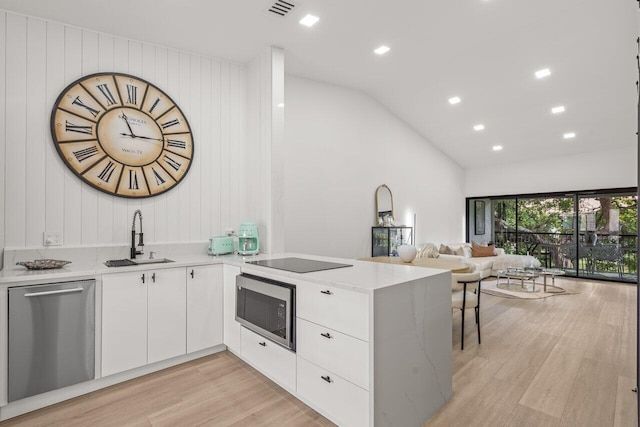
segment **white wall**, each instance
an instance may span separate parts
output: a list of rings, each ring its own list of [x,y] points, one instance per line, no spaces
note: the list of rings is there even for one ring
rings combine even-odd
[[[633,187],[637,186],[637,151],[634,143],[628,149],[608,150],[597,152],[584,153],[576,156],[562,157],[550,157],[549,159],[507,164],[497,166],[473,168],[466,171],[465,186],[465,193],[467,197],[477,197],[497,195],[508,195],[562,191],[589,190],[613,188]]]
[[[246,66],[210,58],[11,13],[0,11],[0,130],[0,211],[3,217],[0,223],[0,248],[42,247],[43,231],[63,231],[65,245],[127,244],[133,211],[140,208],[144,215],[145,242],[174,242],[203,241],[229,227],[236,229],[241,221],[246,219],[246,200],[252,199],[250,185],[242,186],[237,177],[243,173],[247,158],[259,155],[247,145],[248,82]],[[167,193],[143,200],[132,200],[106,195],[81,182],[62,162],[53,145],[49,131],[49,120],[54,100],[66,86],[81,76],[100,71],[117,71],[141,76],[166,91],[180,106],[189,120],[194,134],[195,155],[191,169],[183,182]]]
[[[252,160],[245,167],[246,173],[238,178],[250,189],[245,193],[252,196],[247,201],[247,220],[258,222],[261,252],[274,253],[282,253],[284,249],[283,190],[283,170],[284,118],[283,109],[280,105],[284,100],[284,51],[279,48],[269,47],[251,62],[248,67],[249,83],[249,143],[255,153],[251,156]]]
[[[285,247],[286,251],[355,258],[371,256],[371,227],[375,222],[375,190],[380,184],[386,183],[393,192],[397,222],[411,225],[413,213],[417,213],[417,243],[461,241],[464,236],[465,199],[463,190],[464,172],[459,166],[378,103],[361,92],[297,77],[285,75]]]

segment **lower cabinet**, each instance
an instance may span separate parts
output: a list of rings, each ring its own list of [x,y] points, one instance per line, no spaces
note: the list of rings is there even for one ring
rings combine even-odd
[[[331,372],[297,356],[297,394],[314,405],[337,421],[339,425],[350,426],[369,426],[369,393],[363,389],[347,381]]]
[[[140,272],[103,275],[102,280],[102,376],[106,376],[145,365],[147,361],[147,294],[146,273]]]
[[[241,353],[243,357],[257,369],[277,382],[281,385],[290,390],[295,390],[296,384],[296,354],[241,326]]]
[[[297,318],[297,355],[329,370],[364,389],[369,391],[369,343],[328,328]]]
[[[192,267],[187,268],[187,340],[187,352],[189,353],[218,345],[223,343],[223,265],[216,265]]]
[[[185,354],[186,348],[186,268],[173,269],[161,269],[143,272],[119,273],[103,275],[102,286],[102,376],[107,376],[158,361]]]
[[[175,269],[163,269],[148,272],[148,319],[148,358],[147,363],[152,363],[186,354],[186,294],[185,271],[184,267]]]

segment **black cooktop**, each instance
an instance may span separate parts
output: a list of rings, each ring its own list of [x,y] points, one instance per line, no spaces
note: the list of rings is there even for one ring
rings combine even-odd
[[[292,258],[284,258],[267,260],[249,261],[247,263],[261,266],[298,273],[306,273],[334,269],[347,267],[351,267],[354,265],[328,262],[291,257]]]

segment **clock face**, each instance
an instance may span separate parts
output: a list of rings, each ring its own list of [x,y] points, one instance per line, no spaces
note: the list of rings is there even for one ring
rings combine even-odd
[[[84,181],[101,191],[118,196],[134,198],[150,197],[168,191],[187,175],[193,156],[193,139],[190,127],[183,113],[168,95],[152,84],[140,78],[120,73],[99,73],[84,77],[69,85],[56,100],[51,119],[51,133],[58,152],[67,166]]]

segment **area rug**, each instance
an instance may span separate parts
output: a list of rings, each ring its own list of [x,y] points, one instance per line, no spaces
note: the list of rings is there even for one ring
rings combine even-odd
[[[555,296],[578,294],[580,292],[571,291],[558,287],[547,285],[547,290],[551,291],[553,292],[543,292],[543,287],[542,283],[535,285],[540,287],[540,292],[521,292],[497,288],[497,280],[489,282],[483,280],[481,288],[482,293],[505,298],[532,299],[540,299]],[[559,292],[557,291],[564,289],[564,292]]]

